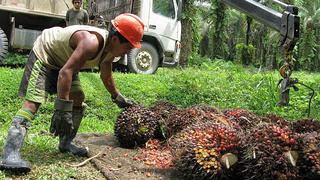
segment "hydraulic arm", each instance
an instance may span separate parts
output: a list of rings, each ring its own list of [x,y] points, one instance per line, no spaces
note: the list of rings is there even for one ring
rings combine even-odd
[[[299,83],[297,79],[290,78],[293,68],[291,60],[293,59],[291,53],[294,48],[299,37],[299,32],[300,18],[298,15],[298,8],[295,6],[286,4],[281,1],[277,0],[271,0],[275,3],[279,4],[284,9],[281,13],[275,10],[260,3],[259,0],[222,0],[222,2],[238,10],[268,26],[279,32],[281,36],[280,45],[284,53],[284,65],[280,69],[280,75],[284,78],[279,81],[281,85],[280,100],[277,105],[289,105],[289,96],[290,86],[297,90],[295,84]]]
[[[288,5],[280,1],[276,0],[271,0],[274,2],[279,4],[284,7],[284,12],[279,12],[264,5],[254,0],[221,0],[226,4],[237,9],[242,12],[243,12],[247,15],[276,30],[281,34],[281,45],[285,51],[291,51],[294,47],[299,36],[299,28],[300,18],[298,15],[298,8],[292,5]]]

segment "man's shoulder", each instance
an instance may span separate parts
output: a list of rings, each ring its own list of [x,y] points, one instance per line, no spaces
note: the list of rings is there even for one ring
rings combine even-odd
[[[73,12],[75,10],[72,8],[70,8],[66,11],[69,12]]]
[[[74,26],[69,26],[64,29],[72,30],[71,29],[78,31],[92,31],[99,32],[103,34],[108,33],[109,32],[105,29],[99,28],[94,26],[86,25],[72,25]]]
[[[85,14],[88,14],[87,10],[83,9],[80,10]]]

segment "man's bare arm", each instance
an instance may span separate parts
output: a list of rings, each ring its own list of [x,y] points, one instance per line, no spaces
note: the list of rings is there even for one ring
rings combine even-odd
[[[104,85],[113,98],[117,97],[119,93],[118,88],[117,90],[115,82],[112,76],[112,60],[108,59],[106,59],[101,63],[100,68],[100,77],[102,80],[104,84]]]
[[[81,68],[84,64],[86,60],[90,59],[96,55],[99,51],[99,41],[96,35],[89,33],[91,32],[83,31],[78,31],[71,37],[70,42],[70,46],[74,49],[75,49],[71,56],[69,58],[66,64],[60,69],[58,79],[57,89],[58,93],[58,97],[61,99],[69,100],[69,95],[71,87],[72,79],[73,74],[79,72]]]

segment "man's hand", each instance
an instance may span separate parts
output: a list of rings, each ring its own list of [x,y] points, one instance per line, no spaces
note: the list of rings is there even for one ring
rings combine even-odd
[[[55,111],[52,117],[51,122],[50,129],[50,133],[52,133],[56,136],[59,136],[70,135],[73,129],[72,112],[73,105],[73,101],[71,101],[60,99],[57,98],[55,102]]]
[[[129,107],[137,103],[135,103],[135,102],[129,99],[128,99],[121,94],[120,93],[114,98],[112,98],[112,101],[116,104],[117,104],[118,107],[121,108]]]

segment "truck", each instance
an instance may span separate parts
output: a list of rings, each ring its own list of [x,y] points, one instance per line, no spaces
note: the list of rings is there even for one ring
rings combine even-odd
[[[144,35],[142,39],[142,47],[139,49],[133,49],[126,55],[115,60],[114,62],[123,66],[130,72],[144,74],[152,74],[157,71],[158,67],[165,66],[174,66],[178,64],[179,60],[181,45],[180,46],[181,36],[181,20],[182,0],[89,0],[88,3],[89,8],[88,9],[89,16],[94,16],[93,21],[101,21],[99,22],[94,22],[91,24],[97,24],[102,26],[108,28],[112,19],[122,13],[133,13],[140,17],[144,23]]]
[[[69,7],[72,7],[72,3],[71,0],[5,0],[0,0],[0,61],[1,63],[11,49],[31,49],[34,42],[39,34],[41,34],[42,30],[48,28],[56,26],[65,27],[65,15]]]
[[[181,0],[159,0],[155,1],[151,0],[88,0],[89,10],[96,15],[90,25],[107,28],[113,18],[121,13],[129,12],[139,15],[145,24],[145,30],[141,49],[134,49],[124,57],[115,59],[115,63],[123,65],[132,72],[136,73],[149,74],[155,73],[159,66],[167,65],[172,66],[178,64],[180,52],[181,24],[180,20],[181,10]],[[11,49],[31,49],[34,42],[43,29],[49,28],[55,26],[65,27],[65,14],[69,7],[72,7],[71,0],[0,0],[0,62],[3,60]],[[94,4],[95,8],[92,8]]]
[[[107,28],[113,18],[122,13],[129,12],[138,15],[143,21],[145,25],[144,34],[142,41],[142,48],[131,50],[128,54],[123,57],[115,59],[115,63],[123,65],[131,72],[137,73],[148,74],[155,73],[160,66],[173,66],[179,64],[179,59],[181,47],[181,24],[182,0],[88,0],[88,12],[94,17],[90,25],[95,25],[103,28]],[[65,14],[69,7],[72,7],[71,0],[0,0],[0,62],[8,54],[9,49],[31,49],[34,41],[43,29],[55,26],[65,26]],[[299,34],[299,25],[296,7],[289,5],[277,0],[271,0],[285,7],[285,11],[278,12],[261,4],[258,0],[220,0],[224,3],[241,11],[280,32],[282,39],[282,46],[290,50],[294,46]]]
[[[145,24],[144,35],[142,41],[142,49],[134,49],[124,57],[117,59],[118,63],[125,65],[131,72],[149,74],[156,72],[157,68],[164,65],[175,65],[179,63],[181,32],[181,10],[182,4],[181,0],[89,0],[89,13],[97,17],[104,19],[107,25],[108,26],[114,17],[122,13],[129,12],[138,15],[142,19]],[[258,0],[221,0],[221,2],[238,10],[268,26],[279,32],[281,35],[281,45],[285,51],[290,52],[293,48],[299,36],[299,23],[298,8],[292,5],[286,4],[278,0],[271,0],[284,8],[284,11],[280,12],[264,5]]]

